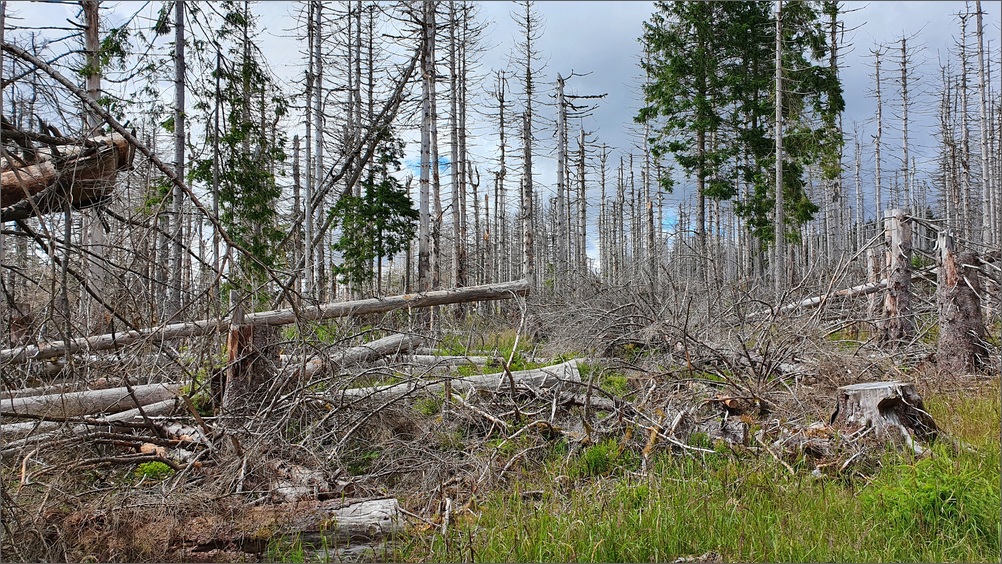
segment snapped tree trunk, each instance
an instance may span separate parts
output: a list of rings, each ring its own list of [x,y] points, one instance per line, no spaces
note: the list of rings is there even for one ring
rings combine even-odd
[[[265,395],[265,390],[275,374],[278,360],[274,327],[254,325],[246,322],[242,307],[238,306],[233,316],[227,341],[228,360],[222,397],[222,407],[224,414],[238,417],[253,412]]]
[[[936,359],[940,369],[953,374],[970,372],[987,365],[988,353],[985,344],[985,326],[981,310],[979,270],[975,256],[969,252],[954,254],[952,237],[941,231],[938,242],[939,262],[937,301],[940,329]]]
[[[911,252],[912,248],[911,225],[905,220],[903,210],[896,209],[891,211],[885,221],[885,235],[887,243],[888,285],[884,300],[882,335],[882,341],[892,346],[896,346],[910,339],[915,331],[911,308],[911,291],[910,287],[911,275]]]
[[[72,207],[81,208],[96,204],[107,198],[113,190],[118,171],[130,168],[134,155],[133,148],[122,135],[113,134],[82,140],[77,146],[60,146],[59,157],[43,156],[39,162],[27,163],[7,162],[11,169],[3,171],[0,183],[0,221],[7,222],[46,214],[63,210],[63,202],[69,202]],[[4,136],[9,137],[13,132],[5,127]]]

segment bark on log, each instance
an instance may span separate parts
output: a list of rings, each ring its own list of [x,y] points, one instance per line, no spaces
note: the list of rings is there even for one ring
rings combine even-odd
[[[130,168],[134,155],[133,146],[120,134],[112,135],[85,140],[80,146],[60,148],[60,157],[7,170],[0,177],[0,221],[12,221],[61,210],[65,201],[78,208],[94,204],[107,197],[114,188],[117,172]]]
[[[180,384],[151,384],[132,387],[132,395],[126,387],[19,398],[3,398],[0,402],[0,416],[7,417],[23,416],[65,418],[104,413],[115,413],[148,404],[163,401],[176,396],[180,389]]]
[[[225,516],[197,517],[192,520],[191,526],[185,530],[183,555],[187,561],[202,560],[197,555],[231,547],[250,553],[261,553],[269,541],[276,538],[297,536],[304,545],[336,547],[346,542],[359,543],[372,542],[403,531],[406,523],[397,499],[387,498],[358,501],[309,501],[257,506]]]
[[[287,325],[300,322],[378,313],[407,308],[419,308],[457,303],[510,299],[519,296],[525,296],[529,291],[529,284],[524,280],[519,281],[462,288],[355,301],[330,303],[320,306],[245,314],[245,323],[253,325]],[[40,346],[24,346],[0,350],[0,363],[14,363],[53,358],[85,350],[103,350],[116,348],[150,338],[171,339],[204,335],[224,330],[231,324],[231,315],[221,318],[204,320],[74,339],[68,342],[58,341]]]
[[[933,440],[939,431],[932,418],[925,409],[920,395],[916,392],[912,384],[893,381],[854,384],[837,388],[836,410],[831,419],[832,425],[853,427],[853,432],[872,427],[878,438],[897,444],[902,443],[920,453],[925,450],[915,442],[914,438],[924,441]]]
[[[881,332],[881,341],[894,347],[907,341],[914,335],[915,329],[911,308],[911,291],[910,287],[911,275],[911,253],[912,247],[911,224],[905,220],[903,210],[896,209],[891,211],[889,217],[885,218],[885,235],[888,246],[887,254],[888,270],[888,286],[885,294]]]
[[[445,389],[447,383],[443,381],[435,382],[403,382],[396,384],[345,389],[338,395],[346,401],[352,401],[364,399],[373,399],[383,401],[403,397],[419,389],[431,393],[437,393]],[[552,387],[564,381],[580,382],[580,374],[577,367],[577,359],[543,368],[511,372],[511,376],[517,385],[526,385],[538,388]],[[451,379],[449,382],[454,392],[461,392],[473,389],[488,389],[495,390],[505,386],[510,382],[505,372]]]
[[[952,237],[941,231],[938,240],[940,269],[938,279],[937,300],[940,328],[936,360],[940,369],[956,374],[974,371],[987,365],[988,353],[985,343],[985,324],[982,315],[980,292],[981,286],[977,259],[971,252],[954,255]]]

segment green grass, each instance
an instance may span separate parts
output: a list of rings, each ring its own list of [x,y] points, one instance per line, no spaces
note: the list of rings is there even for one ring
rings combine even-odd
[[[998,561],[1000,554],[1000,435],[998,385],[972,396],[930,397],[926,405],[949,435],[963,443],[960,449],[940,440],[925,458],[889,451],[870,476],[814,477],[802,469],[794,475],[766,454],[718,452],[702,458],[658,455],[645,477],[635,472],[635,454],[612,440],[584,449],[572,457],[552,456],[543,466],[521,474],[504,488],[478,498],[474,512],[456,516],[445,538],[438,532],[410,535],[402,541],[396,559],[411,561],[591,561],[614,562],[667,561],[714,551],[727,561]],[[553,479],[558,473],[572,477],[572,487],[561,486]]]

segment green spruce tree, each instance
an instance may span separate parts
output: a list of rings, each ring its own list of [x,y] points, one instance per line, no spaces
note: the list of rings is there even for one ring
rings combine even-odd
[[[361,181],[361,192],[359,196],[345,194],[330,212],[334,217],[333,225],[341,230],[341,235],[332,246],[333,250],[340,253],[342,262],[334,267],[334,272],[357,293],[364,288],[371,292],[374,278],[376,282],[375,293],[381,293],[381,267],[383,258],[390,258],[407,247],[414,236],[419,215],[406,189],[394,174],[400,171],[404,145],[391,129],[382,130],[374,161]]]

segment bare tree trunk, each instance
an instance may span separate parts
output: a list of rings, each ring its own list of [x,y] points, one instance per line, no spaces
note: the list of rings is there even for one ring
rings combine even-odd
[[[915,330],[911,307],[911,252],[912,248],[911,225],[905,219],[903,210],[894,208],[885,219],[885,236],[887,244],[888,286],[884,299],[882,338],[883,342],[895,346],[902,344],[914,335]]]
[[[433,118],[432,98],[434,97],[434,53],[433,49],[434,37],[434,3],[428,0],[423,1],[422,45],[421,60],[422,82],[421,162],[420,167],[419,200],[418,285],[418,291],[423,292],[431,289],[431,237],[430,228],[431,172],[432,165],[431,134]]]
[[[969,13],[959,14],[961,25],[961,32],[959,44],[960,52],[961,75],[959,85],[960,104],[959,117],[961,129],[960,168],[960,190],[962,211],[961,232],[965,240],[970,241],[975,239],[981,225],[980,221],[975,222],[971,196],[971,172],[970,163],[971,159],[970,142],[969,111],[967,33],[967,21]]]
[[[882,194],[881,140],[883,127],[882,112],[881,82],[880,69],[881,57],[883,53],[882,48],[878,48],[870,51],[874,56],[876,111],[876,133],[874,137],[875,170],[874,183],[874,194],[876,211],[875,216],[875,224],[878,224],[884,213],[883,209]]]
[[[982,313],[980,296],[981,286],[977,261],[973,253],[967,252],[955,255],[952,237],[940,231],[937,247],[939,248],[937,301],[940,329],[936,358],[939,369],[954,374],[968,373],[988,365],[988,352],[984,342],[985,328]]]
[[[457,31],[458,21],[455,2],[449,2],[449,77],[450,81],[449,102],[450,157],[451,213],[453,236],[452,261],[452,276],[453,286],[465,286],[465,241],[462,237],[460,195],[464,189],[463,184],[465,180],[461,164],[464,157],[459,150],[459,78],[458,47],[459,40]]]
[[[84,258],[83,268],[85,280],[101,295],[109,295],[107,272],[103,264],[106,256],[105,242],[106,236],[96,208],[85,211],[81,217],[81,236],[92,255]],[[89,98],[95,101],[101,98],[100,29],[100,0],[81,0],[84,22],[84,46],[86,61],[85,87]],[[85,293],[81,291],[80,298],[81,313],[86,317],[85,326],[90,330],[102,331],[106,328],[103,320],[104,308],[93,300]],[[99,127],[101,121],[98,115],[85,109],[85,126],[93,132]]]
[[[304,277],[303,292],[310,298],[315,298],[315,275],[313,242],[314,234],[314,201],[315,174],[313,164],[313,138],[322,134],[322,128],[319,123],[319,115],[322,98],[318,92],[317,73],[320,63],[320,39],[319,41],[322,2],[310,0],[308,4],[309,12],[307,26],[308,47],[309,51],[306,89],[305,118],[306,122],[305,143],[306,174],[304,188]],[[316,115],[313,109],[316,105]]]
[[[865,215],[863,194],[861,176],[861,146],[857,131],[854,135],[855,148],[854,171],[854,184],[856,199],[856,249],[862,249],[865,242]]]
[[[568,242],[565,237],[565,192],[567,140],[566,135],[566,127],[567,109],[564,94],[565,79],[558,73],[556,93],[557,115],[556,127],[557,131],[556,164],[556,176],[555,231],[552,236],[555,244],[554,255],[554,290],[557,295],[562,295],[566,279],[567,257],[567,246]]]
[[[534,246],[534,195],[531,168],[532,157],[531,128],[531,118],[529,113],[524,113],[523,118],[523,164],[524,168],[522,182],[522,202],[521,219],[523,234],[523,271],[525,277],[534,288],[536,284]]]
[[[914,196],[912,192],[912,184],[909,165],[909,149],[908,128],[909,124],[908,113],[910,102],[908,92],[908,67],[907,38],[901,37],[901,57],[900,61],[901,81],[901,93],[902,113],[901,117],[902,129],[902,173],[905,197],[904,208],[910,213],[914,213]]]
[[[774,290],[777,295],[781,295],[786,289],[786,254],[783,176],[783,164],[784,160],[783,145],[783,99],[782,95],[783,81],[782,52],[782,0],[778,0],[776,10],[775,51],[775,101],[775,188],[774,237],[775,243]]]
[[[175,2],[175,47],[174,51],[175,73],[174,143],[175,171],[178,178],[185,178],[185,95],[186,82],[185,77],[185,51],[184,2]],[[170,295],[167,316],[167,320],[175,320],[184,306],[182,299],[182,281],[183,275],[181,262],[184,254],[184,246],[182,241],[184,230],[182,218],[184,192],[176,185],[173,190],[172,207],[173,219],[171,235],[173,240],[171,260],[171,268]]]
[[[587,248],[587,206],[586,183],[586,159],[585,132],[582,128],[579,132],[578,179],[578,230],[577,228],[578,246],[577,267],[579,276],[587,276],[590,274],[588,265]]]
[[[994,232],[996,210],[992,200],[991,167],[989,160],[989,127],[986,100],[987,96],[985,64],[985,57],[984,36],[981,0],[975,0],[976,12],[976,33],[978,45],[979,105],[980,146],[981,160],[982,214],[982,244],[996,244],[1000,241]]]

